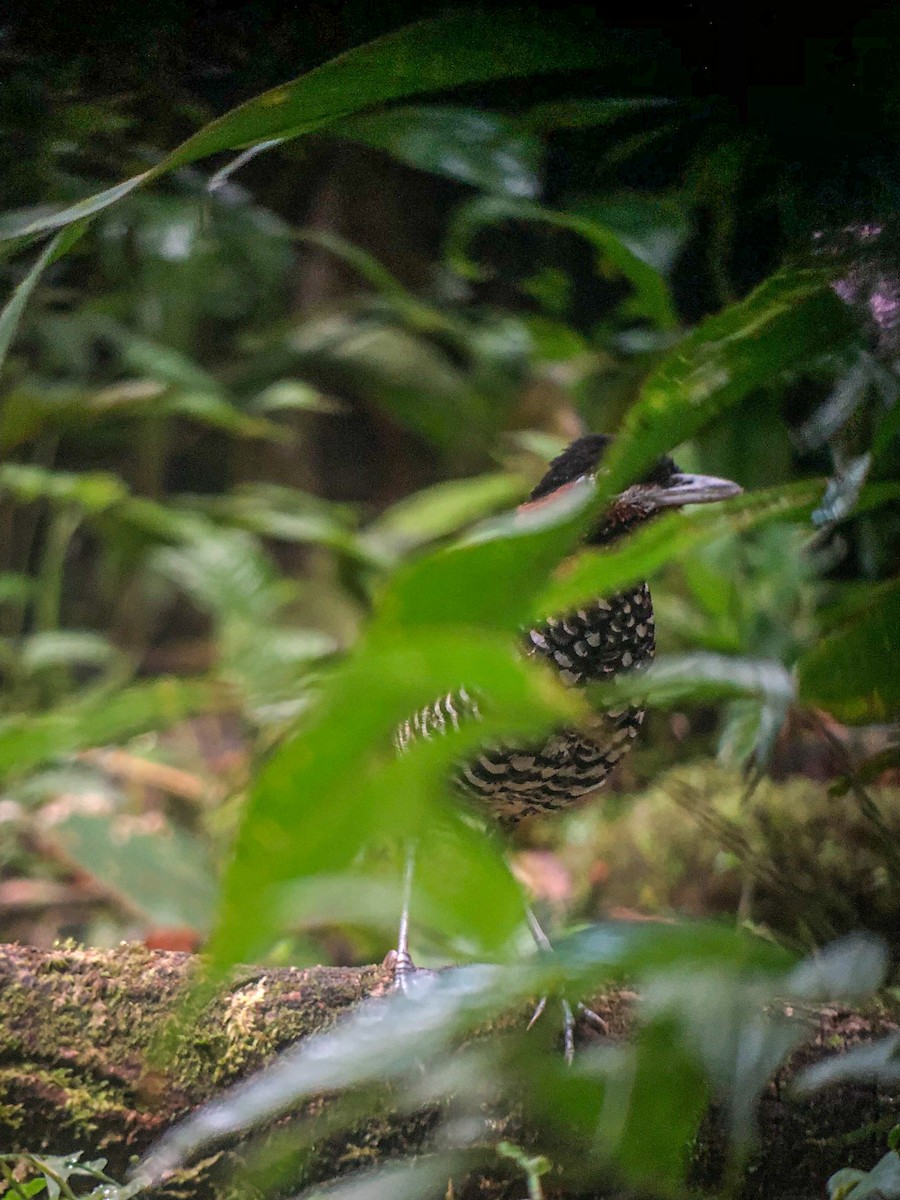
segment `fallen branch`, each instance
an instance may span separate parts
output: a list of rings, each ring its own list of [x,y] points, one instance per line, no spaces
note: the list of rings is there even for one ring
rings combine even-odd
[[[190,981],[195,960],[189,955],[124,945],[110,952],[66,945],[48,952],[25,946],[0,946],[0,1149],[60,1153],[83,1150],[86,1158],[107,1155],[111,1173],[121,1178],[131,1157],[141,1153],[180,1116],[262,1066],[287,1046],[334,1023],[350,1007],[385,990],[390,973],[382,966],[245,971],[205,1009],[180,1042],[174,1055],[154,1065],[152,1051]],[[870,1085],[844,1084],[804,1098],[793,1097],[783,1085],[799,1067],[900,1028],[900,1012],[855,1013],[831,1007],[812,1013],[809,1038],[760,1105],[761,1149],[745,1186],[746,1197],[819,1198],[828,1175],[842,1165],[871,1166],[883,1152],[886,1127],[900,1119],[900,1093],[887,1094]],[[384,1122],[365,1133],[366,1161],[415,1146],[414,1137]],[[696,1146],[694,1174],[697,1185],[714,1183],[721,1163],[721,1146],[711,1124]],[[595,1003],[615,1035],[628,1035],[629,996],[612,992]],[[179,1196],[225,1195],[202,1178],[181,1181]],[[359,1165],[349,1145],[336,1154],[332,1145],[322,1166],[322,1178],[334,1171],[336,1162]],[[479,1196],[503,1195],[503,1190],[480,1190]]]

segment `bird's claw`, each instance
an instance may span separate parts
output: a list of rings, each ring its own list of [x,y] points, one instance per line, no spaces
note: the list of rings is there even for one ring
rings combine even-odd
[[[571,1065],[574,1059],[575,1043],[575,1031],[576,1019],[571,1006],[567,1000],[563,998],[561,1002],[563,1013],[564,1058],[567,1064]],[[608,1037],[610,1031],[607,1022],[595,1012],[582,1003],[577,1003],[578,1016],[593,1028]],[[539,1001],[528,1023],[526,1030],[530,1030],[541,1016],[546,1008],[548,997],[544,995]]]
[[[582,1003],[579,1003],[577,1006],[580,1017],[584,1019],[590,1026],[607,1037],[611,1034],[608,1023],[597,1013]]]
[[[545,994],[539,1001],[530,1019],[526,1028],[530,1030],[541,1016],[547,1004],[547,997]]]
[[[429,969],[416,966],[408,952],[391,949],[383,961],[383,965],[393,971],[393,977],[390,987],[390,991],[409,996],[416,986],[416,981],[420,979],[434,978],[438,973]]]

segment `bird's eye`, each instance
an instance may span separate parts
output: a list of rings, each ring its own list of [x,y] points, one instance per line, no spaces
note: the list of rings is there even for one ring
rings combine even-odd
[[[664,456],[657,460],[645,475],[639,481],[644,484],[650,484],[664,486],[670,482],[673,476],[678,473],[678,468],[670,456]]]

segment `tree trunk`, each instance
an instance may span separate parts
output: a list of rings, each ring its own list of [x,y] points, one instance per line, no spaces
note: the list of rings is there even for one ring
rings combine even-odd
[[[189,955],[124,945],[113,951],[86,949],[68,943],[51,951],[16,945],[0,947],[0,1150],[64,1153],[82,1149],[86,1160],[101,1154],[110,1159],[109,1173],[121,1178],[130,1157],[141,1153],[180,1116],[255,1070],[300,1038],[329,1027],[347,1008],[383,992],[391,976],[385,967],[246,970],[206,1006],[169,1055],[162,1051],[161,1036],[184,994],[196,960]],[[764,1098],[760,1109],[761,1149],[745,1181],[744,1197],[821,1198],[828,1175],[843,1165],[872,1166],[884,1151],[886,1129],[900,1118],[900,1088],[889,1094],[872,1086],[845,1083],[808,1097],[794,1097],[782,1086],[798,1067],[860,1043],[871,1042],[900,1026],[900,1009],[861,1014],[830,1006],[811,1014],[809,1038]],[[423,1144],[429,1122],[384,1122],[328,1143],[305,1170],[306,1179],[321,1179]],[[188,1173],[164,1194],[188,1198],[233,1195],[221,1181],[223,1157],[216,1154],[221,1179],[216,1183],[216,1163],[207,1159],[199,1173]],[[695,1148],[693,1176],[697,1186],[713,1186],[721,1166],[721,1146],[711,1120]],[[628,1034],[629,994],[613,992],[597,1001],[614,1034]],[[506,1196],[509,1181],[479,1179],[472,1194],[484,1198]],[[522,1196],[521,1176],[511,1195]]]

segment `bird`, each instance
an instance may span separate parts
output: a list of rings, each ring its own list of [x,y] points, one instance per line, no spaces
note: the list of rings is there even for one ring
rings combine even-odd
[[[597,713],[585,728],[552,730],[538,745],[490,745],[455,770],[454,785],[469,801],[508,830],[527,816],[565,811],[588,800],[603,786],[613,769],[633,745],[645,717],[643,708],[626,705]],[[646,668],[655,657],[656,641],[652,596],[645,581],[612,595],[597,597],[573,611],[564,612],[522,632],[521,644],[524,655],[551,663],[565,684],[578,688]],[[720,501],[740,494],[741,487],[728,479],[682,472],[668,454],[657,459],[647,473],[613,499],[584,543],[591,546],[610,546],[663,511],[688,505]],[[614,438],[595,432],[574,440],[552,462],[518,512],[527,513],[549,502],[582,480],[595,477]],[[395,734],[395,745],[401,753],[419,738],[429,738],[458,727],[461,720],[478,718],[478,700],[463,687],[439,698],[403,722]],[[411,852],[407,859],[400,936],[393,960],[396,986],[403,991],[415,970],[408,950],[409,904],[413,869]],[[529,910],[529,923],[540,948],[549,949],[549,941]],[[567,1058],[571,1035],[567,1019]]]

